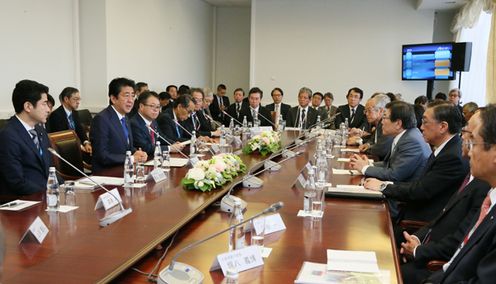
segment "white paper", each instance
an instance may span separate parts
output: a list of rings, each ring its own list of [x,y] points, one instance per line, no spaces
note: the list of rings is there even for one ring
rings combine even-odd
[[[48,233],[49,231],[48,227],[44,224],[40,217],[38,216],[29,227],[27,231],[25,232],[21,238],[19,243],[21,243],[26,237],[26,236],[30,234],[34,236],[37,241],[41,244]]]
[[[98,183],[107,185],[116,186],[120,186],[124,184],[124,179],[119,177],[99,176],[90,176],[91,178],[92,179]],[[77,181],[78,183],[83,184],[94,186],[98,186],[95,183],[87,178],[82,178]]]
[[[278,212],[275,214],[269,215],[265,217],[265,229],[264,234],[266,235],[279,231],[285,230],[286,228],[281,216]]]
[[[167,177],[163,170],[159,168],[152,170],[147,177],[147,180],[149,180],[153,179],[155,183],[161,182],[162,181],[166,179]]]
[[[334,168],[332,170],[333,174],[338,175],[354,175],[352,176],[363,175],[357,170],[339,169],[338,169]]]
[[[32,206],[36,204],[40,203],[40,201],[35,201],[21,200],[17,199],[17,200],[12,201],[1,205],[0,210],[11,211],[19,211]]]
[[[315,212],[310,211],[310,212],[307,213],[303,210],[299,210],[298,214],[296,215],[299,217],[309,217],[322,218],[324,213],[323,211]]]
[[[301,129],[297,127],[285,127],[285,131],[300,131]]]
[[[119,204],[122,200],[117,188],[113,188],[115,189],[110,190],[110,192],[106,192],[100,195],[95,205],[95,210],[100,209],[98,208],[104,207],[105,211]]]
[[[76,208],[80,208],[77,206],[61,205],[60,205],[58,209],[54,212],[58,212],[65,213],[78,209]],[[44,211],[49,211],[48,208]],[[51,212],[53,212],[52,210]]]
[[[210,271],[220,268],[225,276],[228,269],[234,269],[240,272],[259,266],[264,265],[261,253],[260,247],[256,246],[249,246],[244,248],[240,249],[217,255],[217,256],[212,265]]]
[[[185,158],[170,158],[170,167],[181,167],[186,166],[189,160]]]
[[[262,247],[261,250],[261,254],[262,258],[268,258],[272,250],[272,248],[264,247]]]
[[[345,148],[340,150],[342,152],[347,152],[360,153],[359,149],[358,148],[354,149],[356,148],[353,149],[349,148]]]
[[[386,284],[390,283],[390,270],[382,270],[378,273],[368,273],[346,272],[327,271],[327,265],[325,264],[310,262],[304,262],[300,271],[294,283],[303,284],[325,284],[350,283],[382,283]]]
[[[378,191],[370,190],[366,189],[362,186],[356,185],[337,185],[336,187],[332,187],[328,188],[328,192],[334,192],[353,193],[359,193],[363,194],[372,195],[382,196],[382,192]]]
[[[350,158],[338,158],[338,162],[347,163],[349,163],[351,161]],[[374,160],[368,159],[367,160],[367,161],[369,164],[374,162]]]
[[[371,251],[358,251],[340,250],[336,250],[328,249],[327,252],[327,260],[328,258],[327,267],[328,270],[339,271],[363,272],[374,273],[378,273],[379,269],[377,264],[377,260],[375,252]]]

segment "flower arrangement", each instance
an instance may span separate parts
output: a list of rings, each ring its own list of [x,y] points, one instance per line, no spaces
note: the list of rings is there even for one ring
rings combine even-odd
[[[232,181],[238,174],[246,172],[246,166],[238,156],[233,154],[219,154],[212,157],[211,159],[197,162],[192,169],[189,170],[181,182],[186,189],[195,190],[199,190],[203,192],[210,191],[217,186],[221,186],[228,182]]]
[[[265,156],[270,153],[273,153],[277,151],[281,148],[280,135],[277,131],[264,131],[257,135],[256,135],[249,140],[247,144],[243,148],[243,154],[250,154],[258,150],[261,155]]]

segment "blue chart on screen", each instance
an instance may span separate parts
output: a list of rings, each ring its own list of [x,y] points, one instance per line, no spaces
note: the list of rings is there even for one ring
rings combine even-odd
[[[449,43],[444,43],[442,44],[430,44],[408,45],[403,45],[402,52],[402,80],[453,80],[455,73],[452,68],[453,50],[453,44]]]

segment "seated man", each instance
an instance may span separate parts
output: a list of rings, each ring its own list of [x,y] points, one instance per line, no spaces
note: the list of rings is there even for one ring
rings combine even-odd
[[[260,126],[273,126],[271,119],[271,115],[269,111],[265,107],[261,106],[261,100],[263,96],[263,92],[259,88],[255,87],[249,90],[248,99],[250,105],[245,107],[241,109],[240,115],[241,121],[246,117],[247,121],[253,123],[255,118],[254,115],[256,115],[256,119],[260,122]]]
[[[339,114],[335,120],[335,126],[337,130],[342,122],[348,121],[348,128],[354,128],[363,129],[366,125],[366,121],[364,111],[364,107],[360,103],[363,98],[363,92],[360,88],[354,87],[349,90],[346,96],[348,104],[339,106],[337,111]]]
[[[307,129],[316,125],[318,112],[309,106],[312,93],[310,89],[306,87],[302,87],[299,91],[298,96],[298,101],[299,105],[291,108],[288,114],[288,118],[286,122],[286,127],[296,127],[302,129]]]
[[[332,93],[330,92],[328,92],[324,94],[324,106],[319,107],[319,111],[322,112],[326,113],[325,114],[323,117],[327,117],[332,118],[337,112],[337,107],[333,105],[332,104],[334,100],[334,97]],[[333,124],[332,125],[334,128],[334,121],[332,120],[328,122]]]
[[[15,114],[10,119],[0,133],[0,185],[3,194],[10,195],[25,195],[45,191],[48,177],[48,170],[51,163],[51,155],[47,148],[49,147],[49,143],[46,131],[41,125],[46,123],[49,112],[48,101],[47,96],[49,88],[35,81],[27,80],[23,80],[17,83],[13,91],[12,98]]]
[[[92,148],[86,132],[81,124],[77,110],[80,104],[81,98],[79,91],[75,88],[69,87],[65,87],[59,96],[59,98],[61,105],[49,115],[50,132],[56,132],[71,129],[75,131],[81,143],[81,150],[86,153],[91,154],[92,152]]]
[[[166,109],[171,107],[171,97],[169,93],[165,92],[161,92],[159,95],[159,99],[161,107],[161,112],[164,112]]]
[[[204,94],[202,89],[198,88],[191,88],[191,96],[194,103],[194,110],[191,114],[189,118],[181,123],[191,134],[194,129],[197,137],[203,141],[212,142],[209,137],[220,136],[220,131],[212,131],[211,124],[204,115],[202,111],[203,107]]]
[[[429,145],[425,142],[420,132],[416,126],[416,120],[413,106],[401,101],[397,101],[388,103],[382,121],[382,129],[383,135],[394,138],[384,161],[377,162],[370,166],[366,157],[355,155],[351,158],[351,167],[362,172],[366,176],[396,182],[404,182],[417,180],[423,173],[428,158],[431,152]]]
[[[240,125],[241,122],[242,124],[243,117],[239,117],[242,109],[247,107],[247,102],[244,102],[244,97],[245,93],[243,89],[242,88],[238,88],[234,90],[233,98],[234,96],[234,103],[229,106],[226,111],[231,117],[230,117],[226,115],[223,123],[227,128],[230,124],[231,118],[233,116],[235,125]]]
[[[212,102],[209,107],[211,114],[212,118],[221,123],[225,122],[225,116],[224,112],[230,104],[229,99],[226,95],[226,86],[223,84],[219,84],[217,87],[217,94],[214,95],[214,98]]]
[[[190,115],[194,109],[194,105],[193,101],[191,97],[187,95],[183,95],[178,97],[173,103],[173,108],[168,109],[159,116],[157,120],[158,125],[160,132],[164,134],[164,138],[172,144],[178,142],[182,142],[186,141],[190,139],[190,136],[179,126],[179,122],[187,120]]]
[[[365,130],[363,129],[352,128],[350,131],[350,137],[347,143],[351,145],[358,144],[361,139],[363,144],[359,146],[360,152],[370,155],[376,156],[381,162],[390,151],[393,139],[391,136],[383,135],[382,122],[385,111],[385,107],[390,101],[389,97],[383,94],[380,94],[369,99],[366,104],[365,112],[368,125],[370,129]]]
[[[273,101],[274,102],[265,106],[270,112],[275,112],[276,122],[279,115],[282,115],[283,120],[287,121],[287,116],[291,106],[282,102],[282,101],[284,94],[282,90],[282,89],[276,87],[272,90],[271,95]]]
[[[319,92],[315,92],[312,96],[311,107],[318,112],[319,117],[320,115],[321,120],[323,120],[327,118],[327,113],[321,109],[321,104],[324,98],[323,94]]]
[[[109,85],[109,99],[110,105],[95,116],[92,122],[90,133],[90,139],[93,146],[93,152],[92,167],[93,173],[97,173],[107,168],[123,165],[126,157],[126,151],[131,151],[136,162],[147,160],[147,153],[134,148],[132,131],[129,120],[126,115],[132,110],[135,98],[134,91],[135,86],[134,81],[124,78],[116,78],[111,81]]]
[[[485,181],[489,184],[491,188],[483,201],[479,211],[474,217],[469,225],[465,227],[465,233],[460,242],[454,245],[456,250],[449,262],[444,265],[442,270],[435,273],[426,283],[493,283],[496,272],[496,266],[494,261],[496,258],[496,227],[495,221],[496,215],[496,210],[494,205],[496,202],[496,158],[496,105],[489,105],[480,112],[480,124],[474,128],[467,143],[469,149],[470,163],[471,171],[474,177]]]
[[[402,275],[405,283],[419,283],[431,274],[426,265],[429,261],[433,260],[448,261],[456,250],[456,246],[461,243],[465,234],[464,230],[460,233],[458,228],[463,224],[470,223],[475,216],[477,216],[480,207],[490,188],[488,183],[469,174],[458,190],[451,197],[447,204],[436,218],[431,222],[411,235],[406,232],[403,233],[406,241],[402,243],[400,252],[405,256],[413,259],[409,262],[401,265]],[[467,146],[470,136],[473,131],[480,123],[480,117],[478,113],[474,118],[470,120],[462,135],[463,141],[463,156],[467,158],[469,150]]]
[[[403,202],[397,221],[404,219],[418,221],[431,221],[441,212],[452,194],[456,191],[468,172],[468,167],[461,155],[461,141],[459,133],[461,126],[461,117],[455,106],[442,102],[430,104],[424,114],[422,127],[424,139],[435,148],[428,161],[425,172],[416,180],[408,182],[399,182],[383,181],[373,178],[368,178],[363,185],[370,190],[381,190],[386,198]]]
[[[465,104],[464,105],[462,109],[463,116],[465,120],[466,121],[468,122],[478,109],[478,105],[474,102],[469,102]]]

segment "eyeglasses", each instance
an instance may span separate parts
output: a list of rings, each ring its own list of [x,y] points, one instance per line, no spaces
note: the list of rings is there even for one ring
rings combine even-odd
[[[382,117],[383,119],[387,119],[390,120],[391,117],[386,115],[385,113]]]
[[[155,110],[159,110],[161,107],[160,105],[154,105],[148,104],[144,104],[144,106],[149,107]]]
[[[431,123],[434,122],[439,122],[435,120],[430,121],[425,118],[422,118],[422,124],[426,125]]]
[[[467,134],[471,135],[472,133],[472,131],[467,130],[466,127],[463,127],[461,130],[462,134]]]
[[[377,111],[377,109],[375,108],[365,108],[364,111],[364,113],[371,113]]]
[[[467,140],[465,140],[467,141],[463,143],[468,149],[470,152],[474,147],[474,145],[495,145],[490,143],[484,142],[474,142],[473,140],[469,139]]]
[[[136,96],[135,94],[125,93],[127,94],[120,95],[127,100],[128,99],[132,98],[133,100],[137,97]]]

